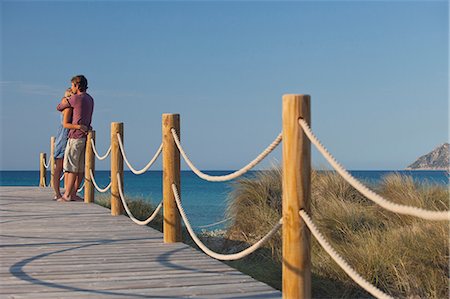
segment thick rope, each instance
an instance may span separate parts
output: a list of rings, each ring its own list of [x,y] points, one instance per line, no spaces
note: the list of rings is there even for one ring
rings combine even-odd
[[[206,247],[200,240],[196,235],[191,226],[188,220],[184,210],[181,204],[181,201],[175,184],[172,184],[172,188],[176,203],[181,215],[183,220],[190,235],[193,240],[199,247],[202,250],[208,255],[213,258],[220,260],[236,260],[244,257],[254,252],[259,248],[275,234],[282,225],[282,219],[280,219],[276,225],[260,240],[251,246],[244,250],[240,252],[232,254],[220,254],[213,251]]]
[[[397,204],[398,203],[392,203],[368,188],[355,178],[342,166],[336,160],[321,143],[313,133],[311,129],[303,119],[299,119],[299,123],[307,136],[325,158],[340,175],[351,185],[362,194],[371,200],[387,210],[401,214],[410,215],[429,220],[439,221],[440,220],[450,220],[450,211],[431,211],[416,207]]]
[[[181,154],[188,165],[192,170],[195,173],[201,178],[208,181],[215,182],[219,182],[231,180],[236,178],[244,174],[255,166],[259,163],[270,153],[279,145],[282,139],[282,134],[280,133],[274,141],[258,156],[252,161],[248,164],[239,170],[227,175],[219,176],[213,176],[206,174],[202,172],[197,168],[196,168],[187,156],[181,145],[180,141],[175,130],[171,129],[172,134],[175,142]]]
[[[103,193],[109,190],[111,186],[111,182],[103,189],[98,186],[96,182],[93,174],[92,169],[90,169],[90,174],[91,180],[93,184],[97,190],[98,191],[102,193]]]
[[[45,162],[45,160],[43,160],[43,164],[46,169],[48,169],[50,165],[50,160],[49,160],[47,165]]]
[[[368,292],[377,298],[387,298],[391,299],[392,297],[386,294],[373,285],[358,274],[331,246],[324,237],[319,231],[309,216],[304,210],[300,210],[299,214],[303,219],[311,232],[323,248],[340,267],[359,285]]]
[[[121,200],[126,211],[132,221],[139,225],[146,225],[149,223],[156,217],[162,206],[162,200],[160,203],[151,215],[146,220],[142,221],[135,218],[132,213],[129,209],[126,200],[124,199],[124,195],[122,190],[121,181],[119,173],[117,173],[118,187]]]
[[[232,217],[228,217],[228,218],[214,223],[206,225],[198,226],[196,227],[199,228],[206,228],[216,226],[220,224],[224,223],[230,220],[231,218],[232,220]]]
[[[126,164],[129,168],[134,174],[139,175],[145,172],[149,169],[159,156],[161,154],[162,150],[162,143],[152,159],[150,161],[143,169],[139,170],[135,170],[130,164],[126,156],[125,152],[121,138],[120,134],[117,134],[119,145],[122,155]]]
[[[91,140],[92,149],[97,158],[97,159],[102,160],[106,159],[106,157],[110,154],[111,150],[111,145],[108,149],[105,155],[101,156],[98,153],[96,149],[94,140],[93,139],[89,139]]]
[[[83,189],[85,185],[85,181],[84,180],[82,185],[78,190],[77,188],[77,192],[81,192]]]

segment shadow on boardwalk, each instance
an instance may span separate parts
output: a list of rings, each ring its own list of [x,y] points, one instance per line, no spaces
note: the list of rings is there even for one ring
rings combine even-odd
[[[4,187],[0,187],[1,225],[0,238],[1,280],[0,297],[13,298],[195,298],[281,298],[281,294],[270,287],[249,277],[222,263],[207,257],[184,243],[164,244],[161,233],[149,227],[137,226],[124,216],[112,217],[108,210],[99,206],[80,203],[60,204],[50,200],[51,193],[48,189]]]

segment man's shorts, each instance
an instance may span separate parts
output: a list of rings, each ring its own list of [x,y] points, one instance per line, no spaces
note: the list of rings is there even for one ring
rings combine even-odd
[[[63,169],[67,172],[77,173],[84,172],[85,162],[85,150],[86,138],[76,139],[69,138],[67,144],[64,155]]]

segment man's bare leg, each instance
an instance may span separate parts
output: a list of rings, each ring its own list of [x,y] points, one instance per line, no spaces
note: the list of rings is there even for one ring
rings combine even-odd
[[[83,199],[81,197],[77,196],[77,192],[81,185],[82,180],[84,176],[84,172],[80,172],[82,173],[76,173],[76,176],[75,185],[72,192],[71,196],[71,200],[75,200],[82,201]]]
[[[75,173],[76,177],[75,178],[74,188],[73,188],[71,193],[70,196],[72,200],[76,195],[78,188],[79,188],[78,173]]]
[[[62,198],[61,197],[62,201],[70,201],[71,199],[71,195],[75,186],[75,182],[76,180],[77,174],[72,172],[67,172],[67,177],[65,189],[65,192]]]

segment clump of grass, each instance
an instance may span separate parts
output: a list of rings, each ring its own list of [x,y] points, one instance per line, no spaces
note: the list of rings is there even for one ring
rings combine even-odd
[[[233,188],[229,198],[227,214],[233,221],[228,231],[228,238],[232,240],[240,240],[250,243],[254,243],[267,233],[281,217],[281,202],[282,190],[280,182],[282,173],[280,169],[274,169],[267,172],[257,172],[255,177],[244,177],[233,183]],[[267,248],[270,248],[270,256],[274,256],[277,260],[281,260],[280,251],[277,249],[281,247],[281,234],[279,231],[277,235],[267,242]]]
[[[141,198],[126,198],[127,205],[134,217],[140,220],[144,220],[148,218],[153,212],[157,208],[153,204]],[[110,195],[104,194],[96,194],[95,199],[95,203],[106,208],[111,209]],[[149,226],[158,230],[162,232],[162,221],[163,219],[161,210],[157,215],[148,225]],[[123,213],[128,216],[126,212]]]
[[[111,204],[110,197],[112,197],[108,194],[95,194],[94,201],[97,204],[106,208],[111,209]]]
[[[448,298],[449,292],[448,288],[449,258],[448,240],[449,230],[448,223],[444,221],[427,221],[414,217],[398,215],[384,210],[364,197],[347,183],[337,173],[325,171],[312,173],[312,194],[311,213],[314,221],[331,244],[358,273],[385,292],[395,297]],[[252,243],[267,233],[281,216],[281,169],[278,168],[267,172],[259,172],[254,178],[245,178],[237,181],[231,194],[228,209],[228,216],[234,219],[228,230],[228,236],[233,239]],[[432,210],[449,210],[449,189],[442,186],[415,183],[411,177],[395,174],[385,177],[379,185],[375,187],[376,191],[391,201]],[[343,298],[370,297],[339,268],[324,251],[317,242],[312,240],[312,251],[313,297],[339,297]],[[281,273],[281,234],[278,234],[253,260],[264,264],[263,268],[248,270],[264,281],[264,275],[260,275],[261,269],[277,269],[274,273]],[[281,288],[281,275],[277,279],[271,276],[266,282],[277,288]],[[235,266],[239,269],[247,272],[245,263],[253,261],[247,260]]]

